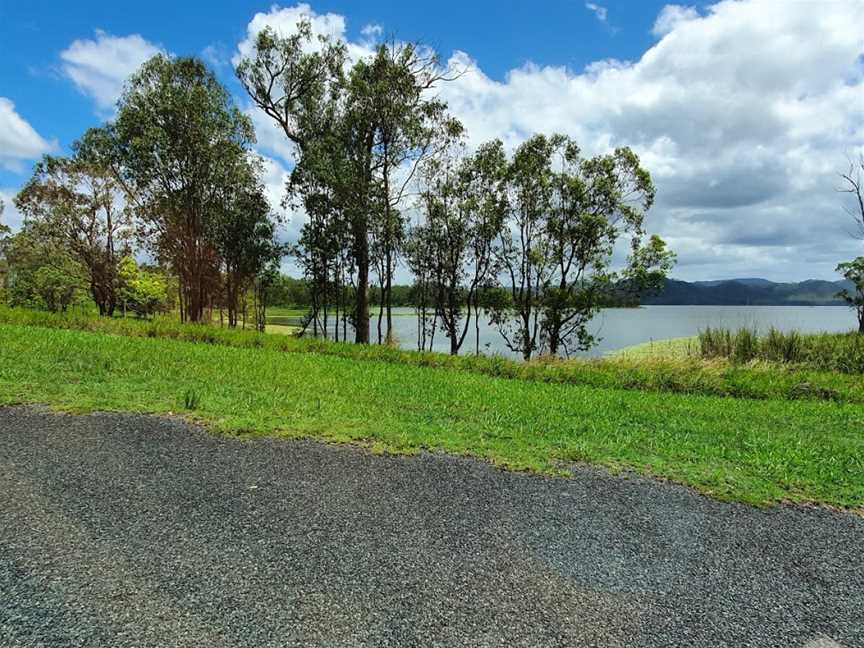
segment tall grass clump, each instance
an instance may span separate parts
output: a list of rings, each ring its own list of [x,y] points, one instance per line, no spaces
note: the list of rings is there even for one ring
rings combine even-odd
[[[764,358],[770,361],[788,363],[801,363],[803,359],[804,343],[802,334],[796,331],[792,331],[785,333],[771,326],[767,335],[761,341],[761,351]]]
[[[709,327],[699,333],[699,346],[701,357],[706,359],[723,358],[737,364],[757,361],[808,368],[813,370],[837,372],[848,374],[864,374],[864,336],[855,332],[803,334],[797,331],[784,332],[772,327],[765,335],[760,335],[753,329],[744,328],[734,331],[729,329]]]

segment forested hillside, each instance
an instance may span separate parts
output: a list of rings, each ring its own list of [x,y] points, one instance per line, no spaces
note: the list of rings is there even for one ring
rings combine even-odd
[[[666,279],[664,289],[657,294],[642,298],[642,304],[667,305],[840,305],[844,303],[836,294],[844,288],[852,289],[851,282],[839,281],[808,280],[798,283],[776,283],[761,279],[741,279],[722,281],[688,282],[671,279]]]

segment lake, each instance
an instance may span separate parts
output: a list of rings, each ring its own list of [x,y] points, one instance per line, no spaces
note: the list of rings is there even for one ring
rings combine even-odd
[[[616,349],[654,340],[693,336],[708,326],[734,328],[746,327],[764,331],[772,326],[781,330],[797,330],[802,332],[845,331],[856,329],[857,323],[854,312],[845,306],[651,306],[628,309],[607,309],[600,312],[590,325],[590,330],[600,338],[599,344],[581,356],[596,357]],[[403,348],[416,349],[417,321],[412,308],[396,308],[393,320],[396,337]],[[480,347],[484,352],[516,357],[506,346],[499,332],[483,319],[480,331]],[[449,353],[449,341],[440,330],[436,333],[434,350]],[[474,327],[473,321],[461,353],[467,353],[474,349]],[[267,320],[275,324],[299,325],[299,318],[274,317]],[[377,310],[371,321],[371,334],[374,341],[377,334]]]

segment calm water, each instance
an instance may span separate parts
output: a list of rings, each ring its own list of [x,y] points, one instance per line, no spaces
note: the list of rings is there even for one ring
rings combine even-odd
[[[582,356],[598,356],[612,350],[654,340],[692,336],[708,326],[733,328],[746,327],[765,331],[771,326],[783,330],[797,330],[803,332],[834,331],[847,331],[858,327],[854,313],[846,307],[838,306],[645,306],[635,309],[610,309],[602,311],[592,322],[590,328],[600,339],[600,343]],[[394,309],[394,328],[401,347],[416,349],[417,321],[411,308]],[[514,356],[507,348],[497,330],[481,320],[480,345],[483,352]],[[435,336],[435,351],[449,352],[449,341],[439,329]],[[473,321],[461,352],[468,353],[474,349],[474,326]],[[273,318],[272,323],[297,324],[297,318]],[[374,341],[377,334],[377,315],[371,321],[371,334]]]

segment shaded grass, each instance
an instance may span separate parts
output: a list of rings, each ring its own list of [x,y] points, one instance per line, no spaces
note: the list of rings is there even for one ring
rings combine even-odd
[[[722,357],[706,361],[696,357],[621,357],[595,360],[542,358],[527,363],[496,356],[452,356],[445,354],[404,350],[392,345],[357,345],[307,337],[277,334],[262,334],[249,330],[232,329],[200,324],[182,324],[174,318],[160,317],[150,320],[100,318],[76,313],[63,315],[22,309],[13,309],[0,305],[0,323],[97,332],[130,337],[162,338],[243,348],[261,348],[287,353],[314,353],[362,361],[375,361],[407,366],[433,367],[512,379],[561,384],[575,384],[599,387],[760,399],[829,400],[843,402],[864,403],[864,381],[858,376],[766,363],[736,363]]]
[[[761,504],[783,500],[816,502],[851,508],[864,506],[864,406],[799,401],[759,401],[612,389],[496,378],[466,371],[448,371],[370,360],[363,362],[331,355],[184,343],[173,340],[112,336],[65,330],[0,325],[0,404],[45,403],[68,411],[117,410],[151,413],[183,413],[224,432],[309,437],[357,444],[388,452],[411,453],[426,449],[477,457],[505,467],[556,473],[563,462],[578,461],[634,470],[682,482],[718,498]]]

